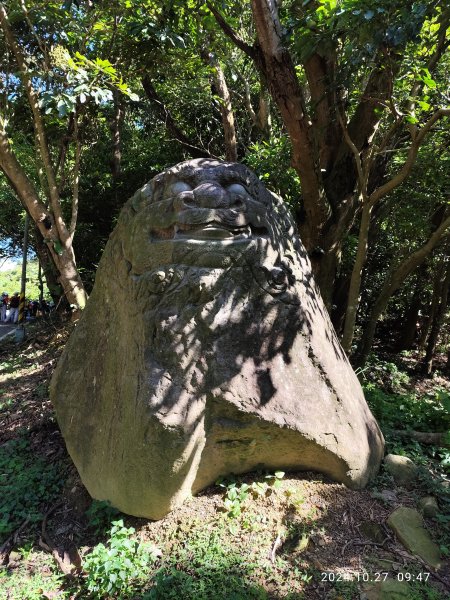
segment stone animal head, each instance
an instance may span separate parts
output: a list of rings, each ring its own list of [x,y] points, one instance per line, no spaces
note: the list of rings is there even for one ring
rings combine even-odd
[[[161,173],[139,190],[129,202],[129,208],[132,214],[132,232],[127,238],[133,242],[124,245],[125,256],[132,266],[133,271],[140,274],[160,264],[180,263],[214,267],[228,266],[234,257],[243,253],[259,255],[251,261],[279,263],[288,251],[287,245],[294,242],[296,251],[300,246],[295,237],[293,223],[285,207],[278,197],[268,191],[256,176],[243,165],[207,159],[198,159],[181,163]],[[278,255],[278,259],[270,255],[275,251]]]
[[[183,162],[157,176],[126,203],[103,254],[88,305],[67,344],[52,381],[51,398],[70,453],[91,495],[135,516],[158,519],[221,476],[259,469],[317,470],[354,487],[362,487],[377,468],[383,454],[383,438],[369,410],[358,381],[340,347],[312,277],[310,262],[296,235],[293,221],[281,200],[269,192],[245,166],[209,160]]]

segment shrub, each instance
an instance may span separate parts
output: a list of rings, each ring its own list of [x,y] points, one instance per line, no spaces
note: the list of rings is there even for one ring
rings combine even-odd
[[[103,598],[117,595],[122,598],[133,591],[147,576],[150,568],[160,555],[160,551],[151,543],[140,543],[131,537],[135,532],[135,528],[124,528],[123,520],[113,522],[107,545],[100,543],[85,558],[83,566],[86,573],[86,586],[89,593],[95,598]]]

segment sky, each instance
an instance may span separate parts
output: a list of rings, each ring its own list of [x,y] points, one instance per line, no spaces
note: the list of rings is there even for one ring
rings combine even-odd
[[[0,271],[7,271],[17,266],[18,262],[19,262],[18,259],[4,258],[0,258]]]

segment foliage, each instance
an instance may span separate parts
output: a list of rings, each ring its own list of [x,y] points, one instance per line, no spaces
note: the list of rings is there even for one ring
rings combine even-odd
[[[411,429],[419,431],[446,431],[450,424],[450,414],[442,400],[448,398],[448,393],[437,390],[436,393],[420,397],[416,394],[412,393],[394,394],[385,392],[373,384],[369,383],[364,385],[364,390],[368,404],[383,428],[404,430]]]
[[[282,196],[285,201],[293,208],[298,206],[300,195],[300,181],[298,176],[290,164],[290,143],[287,137],[283,136],[279,138],[272,136],[269,141],[254,142],[249,148],[244,160],[249,167],[256,172],[259,177],[270,190]]]
[[[63,473],[62,466],[58,463],[49,464],[31,447],[28,439],[22,437],[7,442],[0,447],[0,540],[5,538],[25,520],[32,524],[41,521],[45,510],[54,500],[60,492],[63,482]]]
[[[239,484],[234,480],[227,482],[221,479],[215,483],[226,490],[224,501],[224,507],[227,512],[227,517],[234,518],[239,517],[248,498],[253,494],[256,496],[264,496],[270,490],[270,486],[276,489],[280,484],[281,480],[284,476],[284,472],[277,470],[273,475],[269,474],[265,476],[265,481],[255,481],[250,484],[243,483]]]
[[[160,554],[159,550],[150,543],[140,543],[131,536],[136,532],[133,527],[128,528],[124,527],[123,519],[112,523],[109,539],[106,546],[101,543],[95,546],[93,550],[84,559],[83,566],[86,573],[86,587],[93,598],[103,598],[117,595],[122,598],[133,591],[146,577],[152,564],[156,561]]]
[[[370,381],[368,388],[375,386],[382,388],[391,392],[403,392],[408,384],[410,379],[408,375],[398,367],[395,363],[378,358],[374,353],[369,358],[367,365],[362,370],[356,371],[361,375],[364,380]]]
[[[17,266],[11,269],[0,271],[0,288],[1,292],[7,292],[10,296],[18,290],[20,293],[21,285],[22,267],[20,262]],[[38,263],[36,259],[27,262],[26,299],[38,299],[40,294],[38,275]],[[44,298],[50,301],[50,296],[44,278]]]
[[[113,520],[117,520],[120,513],[120,511],[112,506],[109,501],[103,501],[93,500],[90,506],[86,512],[86,515],[88,519],[89,526],[97,535],[103,533],[105,529],[109,529]]]
[[[76,112],[81,153],[78,222],[73,244],[84,285],[91,289],[98,262],[121,207],[128,197],[162,168],[197,154],[223,157],[224,150],[219,101],[211,79],[211,70],[201,56],[211,51],[222,65],[230,91],[237,130],[239,159],[255,170],[270,188],[287,200],[301,225],[307,217],[302,204],[302,184],[291,160],[292,142],[273,98],[268,107],[271,125],[263,132],[258,123],[261,98],[267,96],[267,82],[250,59],[225,36],[206,3],[122,0],[90,2],[86,0],[58,2],[39,0],[29,3],[5,2],[15,36],[26,57],[34,90],[38,96],[51,157],[56,170],[63,218],[70,221],[75,161],[73,118]],[[335,159],[347,151],[338,130],[332,133],[314,127],[323,99],[317,100],[305,66],[312,57],[328,65],[317,84],[324,85],[325,96],[332,96],[331,120],[336,126],[336,107],[351,121],[366,97],[365,86],[375,74],[393,70],[394,78],[389,90],[376,87],[373,94],[382,98],[373,111],[380,119],[369,148],[397,122],[399,130],[375,169],[391,177],[404,162],[410,139],[410,126],[422,124],[435,108],[448,104],[448,51],[433,65],[428,64],[438,46],[439,28],[447,17],[445,2],[408,1],[371,3],[364,0],[328,0],[298,2],[291,0],[279,4],[283,48],[290,53],[305,97],[305,110],[315,148],[323,138],[332,145]],[[448,139],[445,127],[436,127],[421,149],[412,176],[386,199],[391,209],[375,220],[358,324],[364,324],[373,299],[385,279],[391,265],[419,245],[434,226],[430,219],[436,205],[445,200],[449,163],[444,152]],[[12,147],[43,202],[49,194],[35,156],[33,122],[13,57],[0,35],[6,94],[1,97],[1,111],[5,114]],[[16,248],[20,238],[20,224],[16,218],[18,201],[6,178],[0,178],[0,235],[3,243]],[[251,46],[256,39],[250,3],[211,1],[239,37]],[[344,246],[339,271],[343,281],[354,265],[357,218],[353,230],[345,231],[334,247]],[[400,322],[408,305],[409,282],[389,310],[388,319]],[[350,158],[329,185],[333,189],[349,179]],[[159,98],[147,98],[141,81],[148,75]],[[190,144],[184,146],[169,126],[169,115]],[[112,169],[114,142],[120,147],[120,169]],[[333,168],[321,164],[320,177],[326,180]],[[345,189],[344,201],[351,204],[355,189]],[[122,112],[119,130],[114,130],[119,106]],[[345,292],[332,301],[345,306]],[[331,230],[323,227],[324,243]],[[336,220],[330,228],[340,230]]]
[[[178,544],[164,560],[160,569],[156,572],[152,589],[142,597],[146,600],[165,600],[183,598],[187,600],[208,600],[213,597],[218,600],[236,599],[261,600],[267,598],[267,593],[261,588],[250,582],[249,578],[259,565],[250,562],[243,556],[229,547],[224,536],[224,530],[216,527],[212,530],[198,530],[186,540],[185,545]]]
[[[450,394],[446,389],[436,386],[430,392],[420,395],[404,387],[408,380],[405,373],[390,363],[371,357],[371,365],[364,373],[366,380],[363,386],[367,401],[378,421],[386,439],[386,452],[406,456],[412,460],[419,468],[417,485],[423,495],[432,495],[438,499],[440,512],[434,519],[439,523],[438,536],[443,556],[448,548],[448,528],[450,524],[450,491],[445,477],[450,471],[450,450],[420,443],[414,439],[404,438],[401,434],[410,430],[426,432],[450,432]],[[384,472],[372,483],[376,486],[387,476]],[[387,373],[391,373],[395,381],[389,382]],[[392,394],[392,389],[398,390]]]

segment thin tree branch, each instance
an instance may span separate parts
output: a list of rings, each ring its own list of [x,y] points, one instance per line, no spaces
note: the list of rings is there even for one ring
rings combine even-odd
[[[254,60],[255,60],[256,56],[256,51],[255,47],[248,44],[238,36],[236,32],[233,30],[220,13],[210,2],[206,2],[207,7],[213,15],[222,31],[232,40],[235,45]]]
[[[252,122],[254,126],[257,126],[258,122],[257,116],[252,106],[250,88],[247,78],[244,75],[238,67],[234,71],[242,82],[244,86],[244,94],[245,104],[250,117]]]
[[[410,173],[415,162],[420,147],[425,137],[436,122],[440,119],[450,115],[450,109],[441,108],[435,112],[418,132],[414,138],[409,149],[407,159],[398,173],[387,182],[373,191],[369,198],[369,202],[372,206],[381,198],[400,185]]]
[[[32,22],[29,16],[28,10],[25,3],[25,0],[20,0],[20,3],[23,14],[32,34],[36,41],[42,53],[43,57],[43,61],[45,71],[48,72],[50,69],[50,63],[47,51],[44,44],[43,44],[41,39],[38,35]]]
[[[75,154],[75,162],[73,172],[73,182],[72,203],[71,218],[69,230],[70,236],[70,243],[72,244],[77,222],[79,198],[79,178],[81,155],[81,142],[79,137],[78,120],[78,116],[75,111],[74,122],[73,120],[74,128]]]
[[[360,155],[360,152],[352,140],[349,134],[346,126],[339,111],[337,113],[338,119],[342,129],[344,138],[353,153],[356,165],[358,176],[358,185],[361,196],[363,201],[367,198],[367,191],[364,184],[366,180]]]

